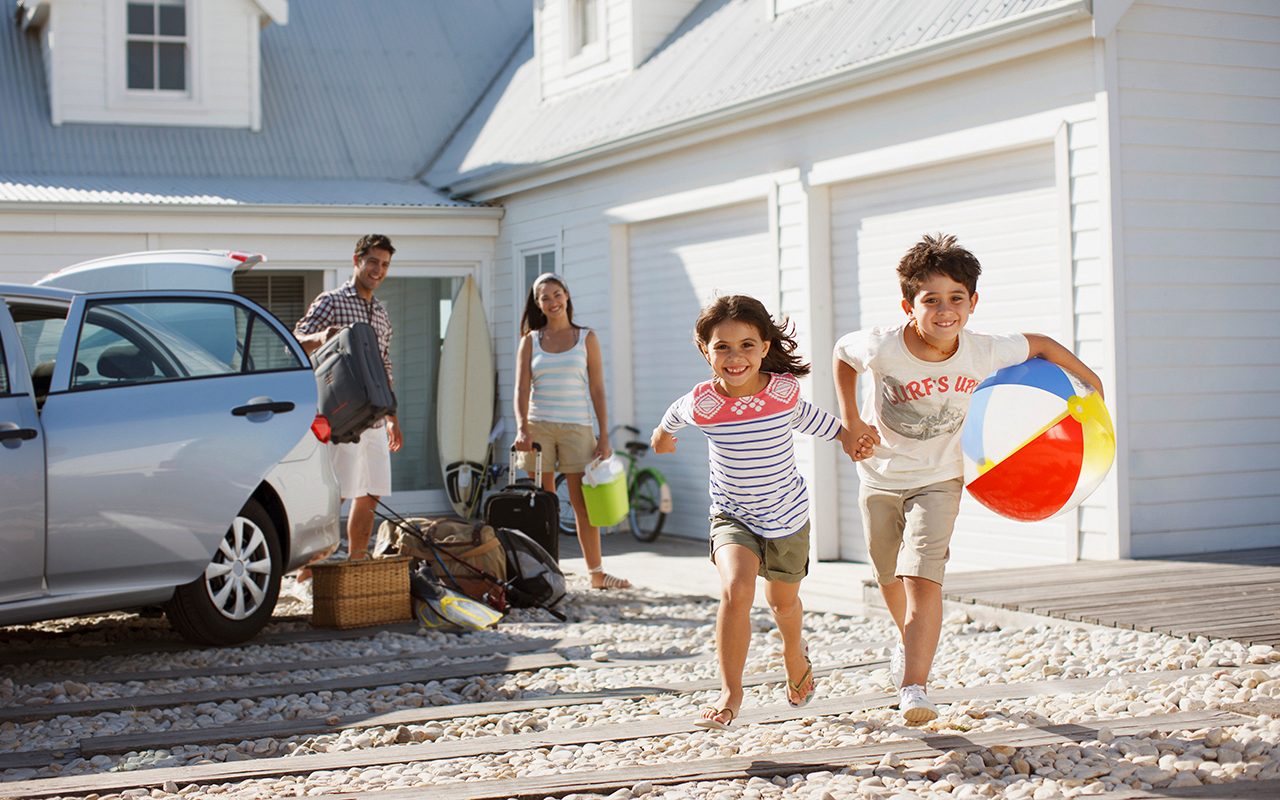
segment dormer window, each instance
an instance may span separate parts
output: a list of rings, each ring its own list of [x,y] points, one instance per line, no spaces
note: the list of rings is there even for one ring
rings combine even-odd
[[[573,42],[571,55],[577,56],[593,46],[599,46],[600,41],[599,8],[599,0],[572,0],[572,12]]]
[[[128,90],[187,93],[189,87],[188,83],[189,45],[186,0],[153,0],[146,2],[129,1],[127,5],[126,69]]]
[[[602,0],[561,0],[557,7],[561,13],[560,35],[565,75],[574,74],[607,61],[607,24],[607,8]]]

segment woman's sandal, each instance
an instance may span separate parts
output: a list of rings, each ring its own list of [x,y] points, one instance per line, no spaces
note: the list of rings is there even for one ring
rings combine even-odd
[[[589,572],[592,576],[599,575],[603,575],[603,582],[601,586],[592,586],[593,589],[603,590],[626,589],[632,588],[632,583],[628,580],[614,576],[603,571],[603,567],[589,570]]]
[[[802,641],[803,652],[806,664],[806,671],[799,681],[794,682],[787,678],[786,685],[787,700],[791,707],[798,708],[807,705],[816,693],[816,682],[813,678],[812,664],[809,658],[808,643]],[[802,691],[802,687],[807,683],[809,688],[807,692]],[[800,698],[799,700],[793,699],[793,695]]]
[[[708,705],[701,708],[702,715],[693,722],[694,727],[715,730],[727,730],[738,715],[734,709],[727,706],[720,708]],[[722,722],[719,717],[726,714],[730,716],[728,720]]]

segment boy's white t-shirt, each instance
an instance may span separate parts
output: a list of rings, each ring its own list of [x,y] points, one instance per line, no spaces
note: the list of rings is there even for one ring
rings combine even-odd
[[[862,376],[871,372],[874,402],[870,409],[858,407],[865,420],[878,428],[881,440],[872,457],[857,462],[860,479],[870,487],[885,489],[915,488],[963,476],[961,429],[974,390],[979,383],[998,369],[1024,362],[1029,357],[1029,342],[1022,333],[995,335],[962,330],[957,351],[943,362],[928,362],[911,355],[904,341],[906,323],[892,327],[875,327],[846,334],[836,343],[835,354]]]

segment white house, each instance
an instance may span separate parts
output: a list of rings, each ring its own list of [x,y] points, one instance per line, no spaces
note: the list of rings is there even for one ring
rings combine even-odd
[[[956,566],[1028,564],[1280,545],[1280,322],[1272,310],[1280,299],[1280,7],[1258,0],[1094,0],[528,0],[380,4],[363,19],[344,19],[349,3],[170,0],[189,9],[185,89],[129,89],[133,36],[64,9],[88,0],[6,1],[18,22],[0,46],[9,78],[0,88],[0,276],[27,279],[88,255],[170,245],[259,248],[309,293],[340,278],[351,233],[379,227],[397,239],[396,274],[425,281],[472,272],[480,275],[496,341],[503,409],[510,407],[517,320],[531,276],[553,266],[568,276],[578,316],[606,342],[611,419],[651,429],[668,403],[707,373],[690,339],[696,309],[716,292],[749,292],[794,321],[815,369],[806,394],[834,410],[828,354],[841,332],[899,318],[893,265],[924,231],[954,232],[985,264],[975,328],[1045,332],[1072,347],[1103,376],[1121,445],[1111,477],[1078,511],[1034,526],[1005,521],[966,501],[952,556]],[[814,496],[815,548],[821,558],[863,558],[854,471],[830,444],[799,444]],[[705,536],[705,455],[695,433],[675,456],[656,462],[673,482],[676,510],[667,530]],[[438,324],[413,312],[448,295],[448,286],[426,291],[398,313],[399,359],[418,357],[429,372]],[[216,30],[258,43],[262,65],[234,76],[198,56]],[[75,49],[93,63],[40,44],[60,24],[124,41]],[[423,57],[431,41],[458,55],[447,80],[434,80],[447,57]],[[173,91],[174,116],[151,116]],[[345,59],[329,48],[357,37]],[[152,78],[166,69],[157,48]]]
[[[265,253],[269,261],[237,286],[292,325],[318,292],[348,279],[354,242],[365,232],[385,232],[398,248],[393,271],[382,292],[397,332],[392,351],[408,446],[395,456],[394,487],[405,509],[442,503],[432,404],[442,323],[461,277],[489,273],[503,210],[451,198],[416,179],[523,39],[532,23],[529,0],[470,0],[466,3],[378,0],[376,16],[365,3],[326,0],[0,0],[0,213],[0,280],[30,282],[58,268],[90,258],[145,249],[212,248]]]

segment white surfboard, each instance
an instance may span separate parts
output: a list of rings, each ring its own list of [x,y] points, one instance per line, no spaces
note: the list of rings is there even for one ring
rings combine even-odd
[[[493,418],[495,375],[490,333],[479,294],[473,279],[467,276],[454,301],[441,352],[436,407],[440,462],[449,498],[456,512],[467,517],[474,514],[480,498]]]

